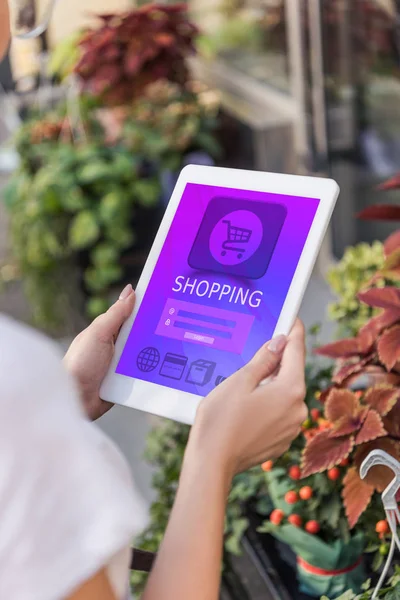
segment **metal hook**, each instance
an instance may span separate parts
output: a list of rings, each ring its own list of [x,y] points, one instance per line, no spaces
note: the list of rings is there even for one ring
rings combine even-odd
[[[387,560],[371,600],[376,600],[380,590],[385,582],[394,555],[395,547],[400,551],[400,540],[397,533],[397,525],[400,524],[400,512],[397,505],[396,498],[398,492],[400,488],[400,463],[390,455],[383,450],[377,449],[371,452],[363,462],[360,469],[360,475],[361,479],[365,479],[370,469],[377,465],[387,467],[394,472],[394,478],[386,488],[382,494],[382,500],[388,522],[392,535],[391,545]]]
[[[400,488],[400,463],[390,455],[384,451],[379,449],[376,449],[371,452],[363,462],[360,469],[360,475],[361,479],[365,479],[370,469],[375,466],[385,466],[389,468],[394,472],[395,476],[391,483],[387,487],[382,494],[382,501],[385,509],[393,510],[397,510],[396,496]]]

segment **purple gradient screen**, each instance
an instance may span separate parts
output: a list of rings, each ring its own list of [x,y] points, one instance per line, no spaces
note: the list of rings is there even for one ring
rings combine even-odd
[[[283,195],[193,184],[187,184],[116,370],[120,374],[203,396],[250,360],[259,347],[272,337],[276,325],[319,204],[319,199]]]

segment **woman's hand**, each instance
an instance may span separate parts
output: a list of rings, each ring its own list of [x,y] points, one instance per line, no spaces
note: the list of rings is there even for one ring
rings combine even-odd
[[[273,340],[259,351],[250,363],[215,389],[200,405],[185,455],[179,486],[167,529],[153,569],[143,595],[143,600],[217,600],[219,595],[225,508],[232,477],[236,473],[283,453],[297,434],[308,413],[304,404],[305,388],[304,374],[305,358],[304,329],[299,321],[288,338],[280,337]],[[259,386],[269,376],[269,382]]]
[[[84,407],[90,419],[96,420],[106,413],[112,405],[100,399],[99,393],[100,387],[110,365],[114,351],[115,340],[122,325],[132,312],[135,300],[135,295],[131,285],[128,285],[121,294],[119,300],[113,304],[107,312],[97,318],[82,332],[73,341],[64,359],[64,364],[66,368],[78,382]]]
[[[268,459],[276,458],[285,452],[294,438],[298,435],[301,425],[307,417],[307,410],[304,401],[306,391],[305,384],[305,337],[303,325],[298,321],[287,339],[282,336],[273,340],[260,349],[251,361],[239,371],[220,385],[200,404],[192,434],[192,445],[195,444],[198,452],[209,455],[209,460],[221,462],[231,475],[261,463]],[[260,385],[267,377],[271,378],[267,382]]]

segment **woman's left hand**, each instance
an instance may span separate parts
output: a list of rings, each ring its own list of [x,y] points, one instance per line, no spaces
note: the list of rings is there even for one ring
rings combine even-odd
[[[131,285],[128,285],[121,294],[119,299],[112,305],[108,311],[98,317],[83,331],[73,341],[64,359],[64,364],[69,373],[73,376],[78,383],[85,410],[91,420],[96,420],[109,411],[113,405],[102,400],[99,395],[100,387],[110,365],[114,352],[114,343],[122,325],[132,312],[135,301],[135,295]]]

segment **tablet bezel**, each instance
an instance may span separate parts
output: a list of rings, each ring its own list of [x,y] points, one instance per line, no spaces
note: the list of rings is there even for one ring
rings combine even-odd
[[[334,180],[321,178],[240,170],[216,167],[189,165],[182,170],[150,252],[136,289],[136,301],[134,311],[122,328],[115,345],[115,353],[107,375],[103,382],[100,393],[104,400],[189,424],[193,423],[201,396],[185,392],[115,373],[116,368],[149,283],[187,183],[192,183],[218,187],[239,189],[318,199],[320,202],[284,303],[274,334],[288,334],[297,315],[325,235],[339,192],[339,187]]]

